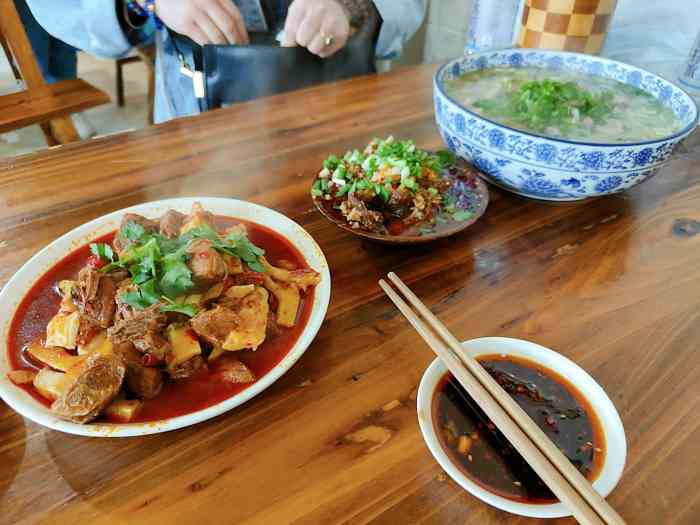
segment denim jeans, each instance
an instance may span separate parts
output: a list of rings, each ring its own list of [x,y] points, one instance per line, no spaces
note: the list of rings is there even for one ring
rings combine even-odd
[[[50,35],[35,19],[27,5],[25,0],[15,0],[16,7],[21,19],[46,83],[77,78],[77,49]]]

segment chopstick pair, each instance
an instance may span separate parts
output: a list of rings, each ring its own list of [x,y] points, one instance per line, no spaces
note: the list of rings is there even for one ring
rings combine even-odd
[[[624,519],[596,492],[588,481],[570,462],[526,413],[474,358],[464,352],[459,342],[397,275],[392,272],[387,277],[404,296],[406,301],[383,279],[378,282],[380,286],[406,318],[495,425],[579,522],[588,525],[625,525]]]

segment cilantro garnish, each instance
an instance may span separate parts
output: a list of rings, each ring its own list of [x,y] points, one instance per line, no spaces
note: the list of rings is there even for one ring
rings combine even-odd
[[[461,222],[463,222],[469,220],[473,215],[473,213],[469,211],[465,210],[459,210],[455,212],[454,211],[453,216],[454,220]]]
[[[173,302],[173,303],[166,304],[161,306],[160,310],[164,312],[173,312],[180,313],[186,315],[190,317],[194,317],[198,313],[199,309],[195,304],[187,303],[177,303]]]
[[[596,94],[571,81],[563,82],[547,79],[539,81],[528,81],[509,90],[507,94],[492,99],[478,100],[474,105],[483,111],[486,116],[510,119],[536,132],[543,132],[549,127],[556,127],[563,131],[587,117],[598,123],[604,122],[614,109],[612,92],[606,91]]]
[[[145,229],[142,225],[135,222],[129,222],[120,228],[120,234],[126,238],[131,241],[138,241],[141,237],[145,235]]]
[[[89,245],[91,252],[102,260],[106,262],[114,262],[114,253],[112,248],[109,244],[103,243],[93,243]]]
[[[177,299],[190,292],[195,288],[188,262],[187,248],[194,239],[207,239],[218,252],[238,257],[246,263],[251,270],[264,273],[264,267],[259,260],[266,252],[252,243],[243,231],[234,231],[222,239],[214,229],[207,227],[201,227],[193,229],[175,239],[169,239],[158,233],[147,232],[142,226],[134,222],[129,222],[121,228],[120,235],[130,240],[132,244],[118,259],[109,245],[96,243],[90,246],[91,252],[110,263],[101,270],[107,272],[117,268],[127,269],[134,287],[132,291],[122,293],[121,299],[135,309],[144,309],[157,303],[162,303],[160,309],[165,312],[177,312],[192,316],[196,315],[198,309],[196,305],[177,302]]]

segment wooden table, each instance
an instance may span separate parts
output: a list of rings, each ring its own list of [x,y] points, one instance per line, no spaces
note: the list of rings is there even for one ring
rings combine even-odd
[[[432,67],[427,66],[259,101],[140,131],[0,162],[0,283],[4,283],[37,249],[85,221],[133,204],[167,197],[201,195],[243,198],[281,210],[300,223],[317,239],[329,261],[333,276],[333,295],[328,317],[315,342],[289,373],[251,402],[209,422],[166,434],[130,439],[81,438],[50,431],[21,418],[0,402],[0,523],[297,524],[519,523],[532,521],[502,513],[476,500],[447,478],[430,455],[419,432],[414,402],[417,384],[433,355],[378,289],[377,280],[391,269],[403,277],[461,339],[495,335],[527,338],[555,349],[587,369],[611,396],[621,414],[629,442],[628,467],[610,501],[631,524],[697,523],[700,506],[700,455],[697,437],[700,427],[700,171],[700,136],[694,134],[660,176],[625,194],[577,204],[553,205],[525,200],[492,188],[492,203],[481,221],[459,236],[422,247],[396,248],[364,243],[337,229],[313,209],[308,194],[311,179],[325,155],[362,145],[375,136],[394,135],[415,138],[423,147],[439,147],[431,98]]]

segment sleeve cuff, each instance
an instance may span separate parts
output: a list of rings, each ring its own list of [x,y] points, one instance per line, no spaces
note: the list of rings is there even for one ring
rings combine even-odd
[[[424,18],[426,6],[426,0],[374,0],[375,5],[381,17],[382,21],[377,43],[377,59],[394,59],[399,57],[406,42],[418,29]]]
[[[84,18],[86,25],[89,48],[95,54],[103,56],[113,56],[127,53],[134,45],[127,37],[117,14],[118,9],[122,8],[122,0],[82,0],[82,7],[85,13]]]

